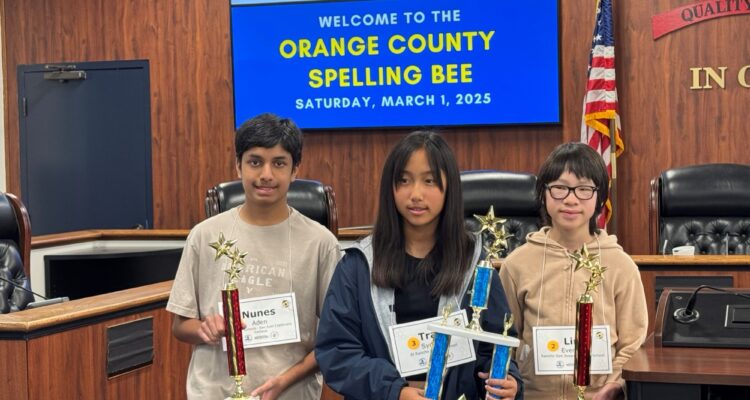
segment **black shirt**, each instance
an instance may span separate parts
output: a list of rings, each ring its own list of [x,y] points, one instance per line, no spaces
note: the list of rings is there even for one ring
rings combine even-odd
[[[436,318],[439,304],[439,297],[433,298],[430,293],[437,273],[436,268],[424,275],[419,271],[421,259],[413,257],[407,254],[406,258],[407,276],[402,289],[395,289],[395,294],[394,311],[396,314],[396,321],[399,324],[435,317]]]
[[[420,268],[425,268],[419,265],[422,260],[406,254],[407,277],[404,283],[404,289],[395,288],[394,311],[396,314],[396,320],[398,324],[421,320],[429,318],[436,317],[439,304],[439,297],[434,299],[430,293],[436,274],[436,268],[426,273],[421,273]],[[419,374],[405,378],[411,381],[426,381],[426,374]]]

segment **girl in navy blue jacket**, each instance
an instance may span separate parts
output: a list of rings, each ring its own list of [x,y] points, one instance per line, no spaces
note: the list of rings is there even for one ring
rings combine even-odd
[[[454,157],[446,142],[434,132],[417,131],[402,139],[389,154],[384,167],[380,185],[379,208],[373,234],[346,251],[335,272],[326,295],[318,331],[315,355],[327,384],[349,399],[423,399],[424,375],[404,379],[392,360],[393,348],[387,329],[392,326],[441,316],[444,306],[460,305],[472,319],[467,290],[472,279],[473,267],[480,258],[481,240],[465,231],[459,170]],[[467,399],[484,398],[486,391],[494,399],[522,399],[522,382],[514,360],[506,380],[487,380],[493,345],[474,342],[476,361],[450,367],[443,382],[443,399],[452,400],[465,393]],[[482,315],[482,329],[501,333],[504,313],[510,313],[498,275],[493,273],[488,308]]]

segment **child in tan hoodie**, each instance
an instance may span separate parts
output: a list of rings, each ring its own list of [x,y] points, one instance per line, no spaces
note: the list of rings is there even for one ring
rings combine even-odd
[[[637,267],[617,242],[617,238],[597,228],[596,221],[608,198],[608,177],[606,167],[600,155],[584,143],[567,143],[556,147],[539,171],[536,194],[540,203],[543,229],[528,235],[527,242],[508,256],[499,273],[522,342],[515,356],[525,384],[525,399],[576,399],[572,374],[573,355],[573,339],[576,320],[576,300],[584,291],[591,272],[583,268],[576,271],[568,255],[585,244],[591,254],[598,254],[600,262],[606,269],[603,282],[593,294],[594,323],[591,382],[586,391],[586,398],[598,400],[624,398],[625,386],[621,374],[623,365],[643,343],[647,332],[648,320],[644,290]],[[611,373],[593,371],[606,371],[611,364]]]

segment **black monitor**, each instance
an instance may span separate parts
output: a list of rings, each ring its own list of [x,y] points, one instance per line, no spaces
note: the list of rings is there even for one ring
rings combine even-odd
[[[49,255],[44,256],[46,283],[46,296],[51,298],[66,296],[72,300],[126,289],[174,279],[182,252],[182,248],[155,250],[120,250],[114,251],[110,249],[101,251],[93,250],[71,254]]]

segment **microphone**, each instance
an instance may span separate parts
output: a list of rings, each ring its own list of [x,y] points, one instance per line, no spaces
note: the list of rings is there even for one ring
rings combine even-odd
[[[707,285],[699,285],[692,293],[688,300],[686,307],[677,309],[673,314],[674,320],[680,323],[687,324],[693,323],[699,319],[700,313],[694,309],[697,298],[697,293],[701,290],[706,288],[725,293],[731,294],[748,299],[750,299],[750,296]]]
[[[39,297],[43,299],[42,301],[38,301],[30,302],[26,307],[27,309],[39,307],[52,304],[60,303],[70,300],[67,296],[63,297],[51,298],[51,299],[41,295],[14,282],[0,275],[0,280],[10,284],[14,287],[24,291],[30,293],[35,296]]]

